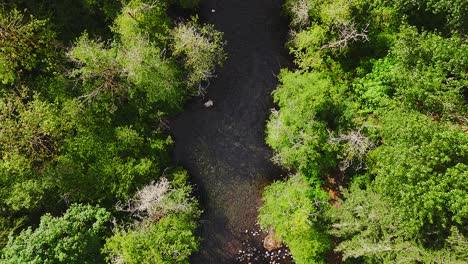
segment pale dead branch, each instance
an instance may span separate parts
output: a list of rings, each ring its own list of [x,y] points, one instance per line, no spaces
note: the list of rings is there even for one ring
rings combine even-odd
[[[367,24],[365,28],[361,31],[357,30],[354,23],[350,22],[345,22],[347,23],[340,24],[335,27],[338,32],[339,39],[331,42],[322,46],[321,49],[333,48],[337,48],[342,49],[348,46],[349,42],[368,41],[368,37],[367,35],[369,24]]]

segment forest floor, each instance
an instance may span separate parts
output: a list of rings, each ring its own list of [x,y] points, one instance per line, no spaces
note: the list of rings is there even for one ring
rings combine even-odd
[[[266,234],[261,232],[256,224],[257,210],[261,203],[261,194],[265,186],[285,175],[270,161],[273,151],[264,144],[265,124],[273,105],[271,93],[276,87],[279,69],[290,66],[290,59],[284,46],[286,40],[288,21],[281,14],[282,0],[201,0],[200,17],[201,22],[214,24],[215,28],[223,32],[228,43],[226,47],[228,58],[223,67],[218,69],[217,78],[213,79],[204,98],[194,98],[186,106],[184,111],[170,122],[171,132],[175,140],[174,158],[176,162],[189,170],[204,212],[201,222],[200,234],[202,239],[200,252],[191,259],[191,263],[290,263],[290,257],[285,249],[280,249],[273,252],[266,252],[262,245],[262,241]],[[213,108],[204,108],[203,103],[210,99],[214,101]]]

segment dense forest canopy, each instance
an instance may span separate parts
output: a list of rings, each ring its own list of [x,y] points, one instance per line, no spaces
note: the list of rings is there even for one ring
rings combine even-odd
[[[18,1],[2,3],[0,13],[0,263],[101,263],[105,261],[115,263],[186,263],[189,256],[198,249],[199,239],[195,234],[196,222],[201,212],[195,199],[185,171],[172,165],[169,154],[173,141],[167,132],[166,118],[182,109],[183,103],[191,96],[204,92],[205,84],[225,58],[223,36],[210,25],[200,24],[197,19],[176,19],[169,15],[169,8],[197,8],[194,1],[148,1],[144,0],[116,1],[75,0],[71,1]]]
[[[295,172],[289,179],[274,183],[266,189],[263,197],[265,204],[260,210],[259,221],[263,228],[276,230],[276,238],[288,245],[296,263],[325,263],[331,257],[349,263],[466,263],[468,259],[468,162],[468,77],[468,46],[466,40],[468,5],[466,1],[341,1],[287,0],[284,7],[291,20],[288,47],[298,67],[294,70],[283,70],[279,76],[280,85],[274,93],[274,99],[278,106],[272,113],[266,129],[266,141],[275,151],[274,161]]]
[[[188,263],[190,255],[198,249],[200,240],[195,232],[201,211],[188,180],[188,173],[171,162],[170,153],[173,142],[167,131],[167,118],[180,111],[189,97],[204,94],[209,79],[225,59],[223,34],[210,25],[199,23],[197,16],[175,20],[173,10],[193,13],[199,2],[187,0],[124,0],[120,1],[74,0],[13,0],[0,3],[0,263]],[[288,246],[296,263],[303,264],[339,261],[346,263],[468,263],[468,48],[466,32],[468,25],[468,2],[461,0],[388,1],[376,0],[285,0],[284,9],[290,20],[289,50],[297,67],[282,70],[278,77],[280,84],[272,95],[276,105],[266,125],[266,143],[276,152],[272,161],[290,171],[290,176],[265,188],[258,219],[260,226]]]

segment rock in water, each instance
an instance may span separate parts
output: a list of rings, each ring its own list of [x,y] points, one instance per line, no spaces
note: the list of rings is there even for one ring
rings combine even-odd
[[[204,105],[206,108],[210,108],[213,107],[214,103],[212,100],[209,100],[205,102]]]
[[[280,242],[276,240],[275,241],[274,234],[275,236],[274,231],[270,230],[268,234],[265,238],[263,242],[264,247],[269,251],[276,249],[277,249],[283,246],[284,245]]]

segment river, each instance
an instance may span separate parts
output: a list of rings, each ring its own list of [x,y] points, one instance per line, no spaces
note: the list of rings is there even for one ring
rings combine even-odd
[[[217,70],[217,77],[212,80],[205,98],[195,98],[188,102],[184,111],[170,122],[171,133],[175,140],[174,155],[175,162],[189,170],[204,213],[201,220],[200,233],[202,240],[200,252],[191,258],[191,263],[214,264],[247,262],[256,263],[269,263],[273,259],[265,257],[266,253],[260,244],[265,234],[259,232],[256,224],[257,210],[261,203],[261,194],[264,187],[284,174],[270,161],[273,151],[264,144],[265,123],[273,106],[271,93],[278,84],[276,76],[281,68],[288,67],[290,59],[284,46],[287,35],[288,20],[281,15],[282,0],[202,0],[199,13],[201,22],[214,24],[215,28],[223,32],[228,43],[226,47],[228,58],[223,67]],[[209,99],[213,100],[214,104],[213,108],[205,108],[202,103]],[[288,262],[288,255],[277,254],[278,262]]]

